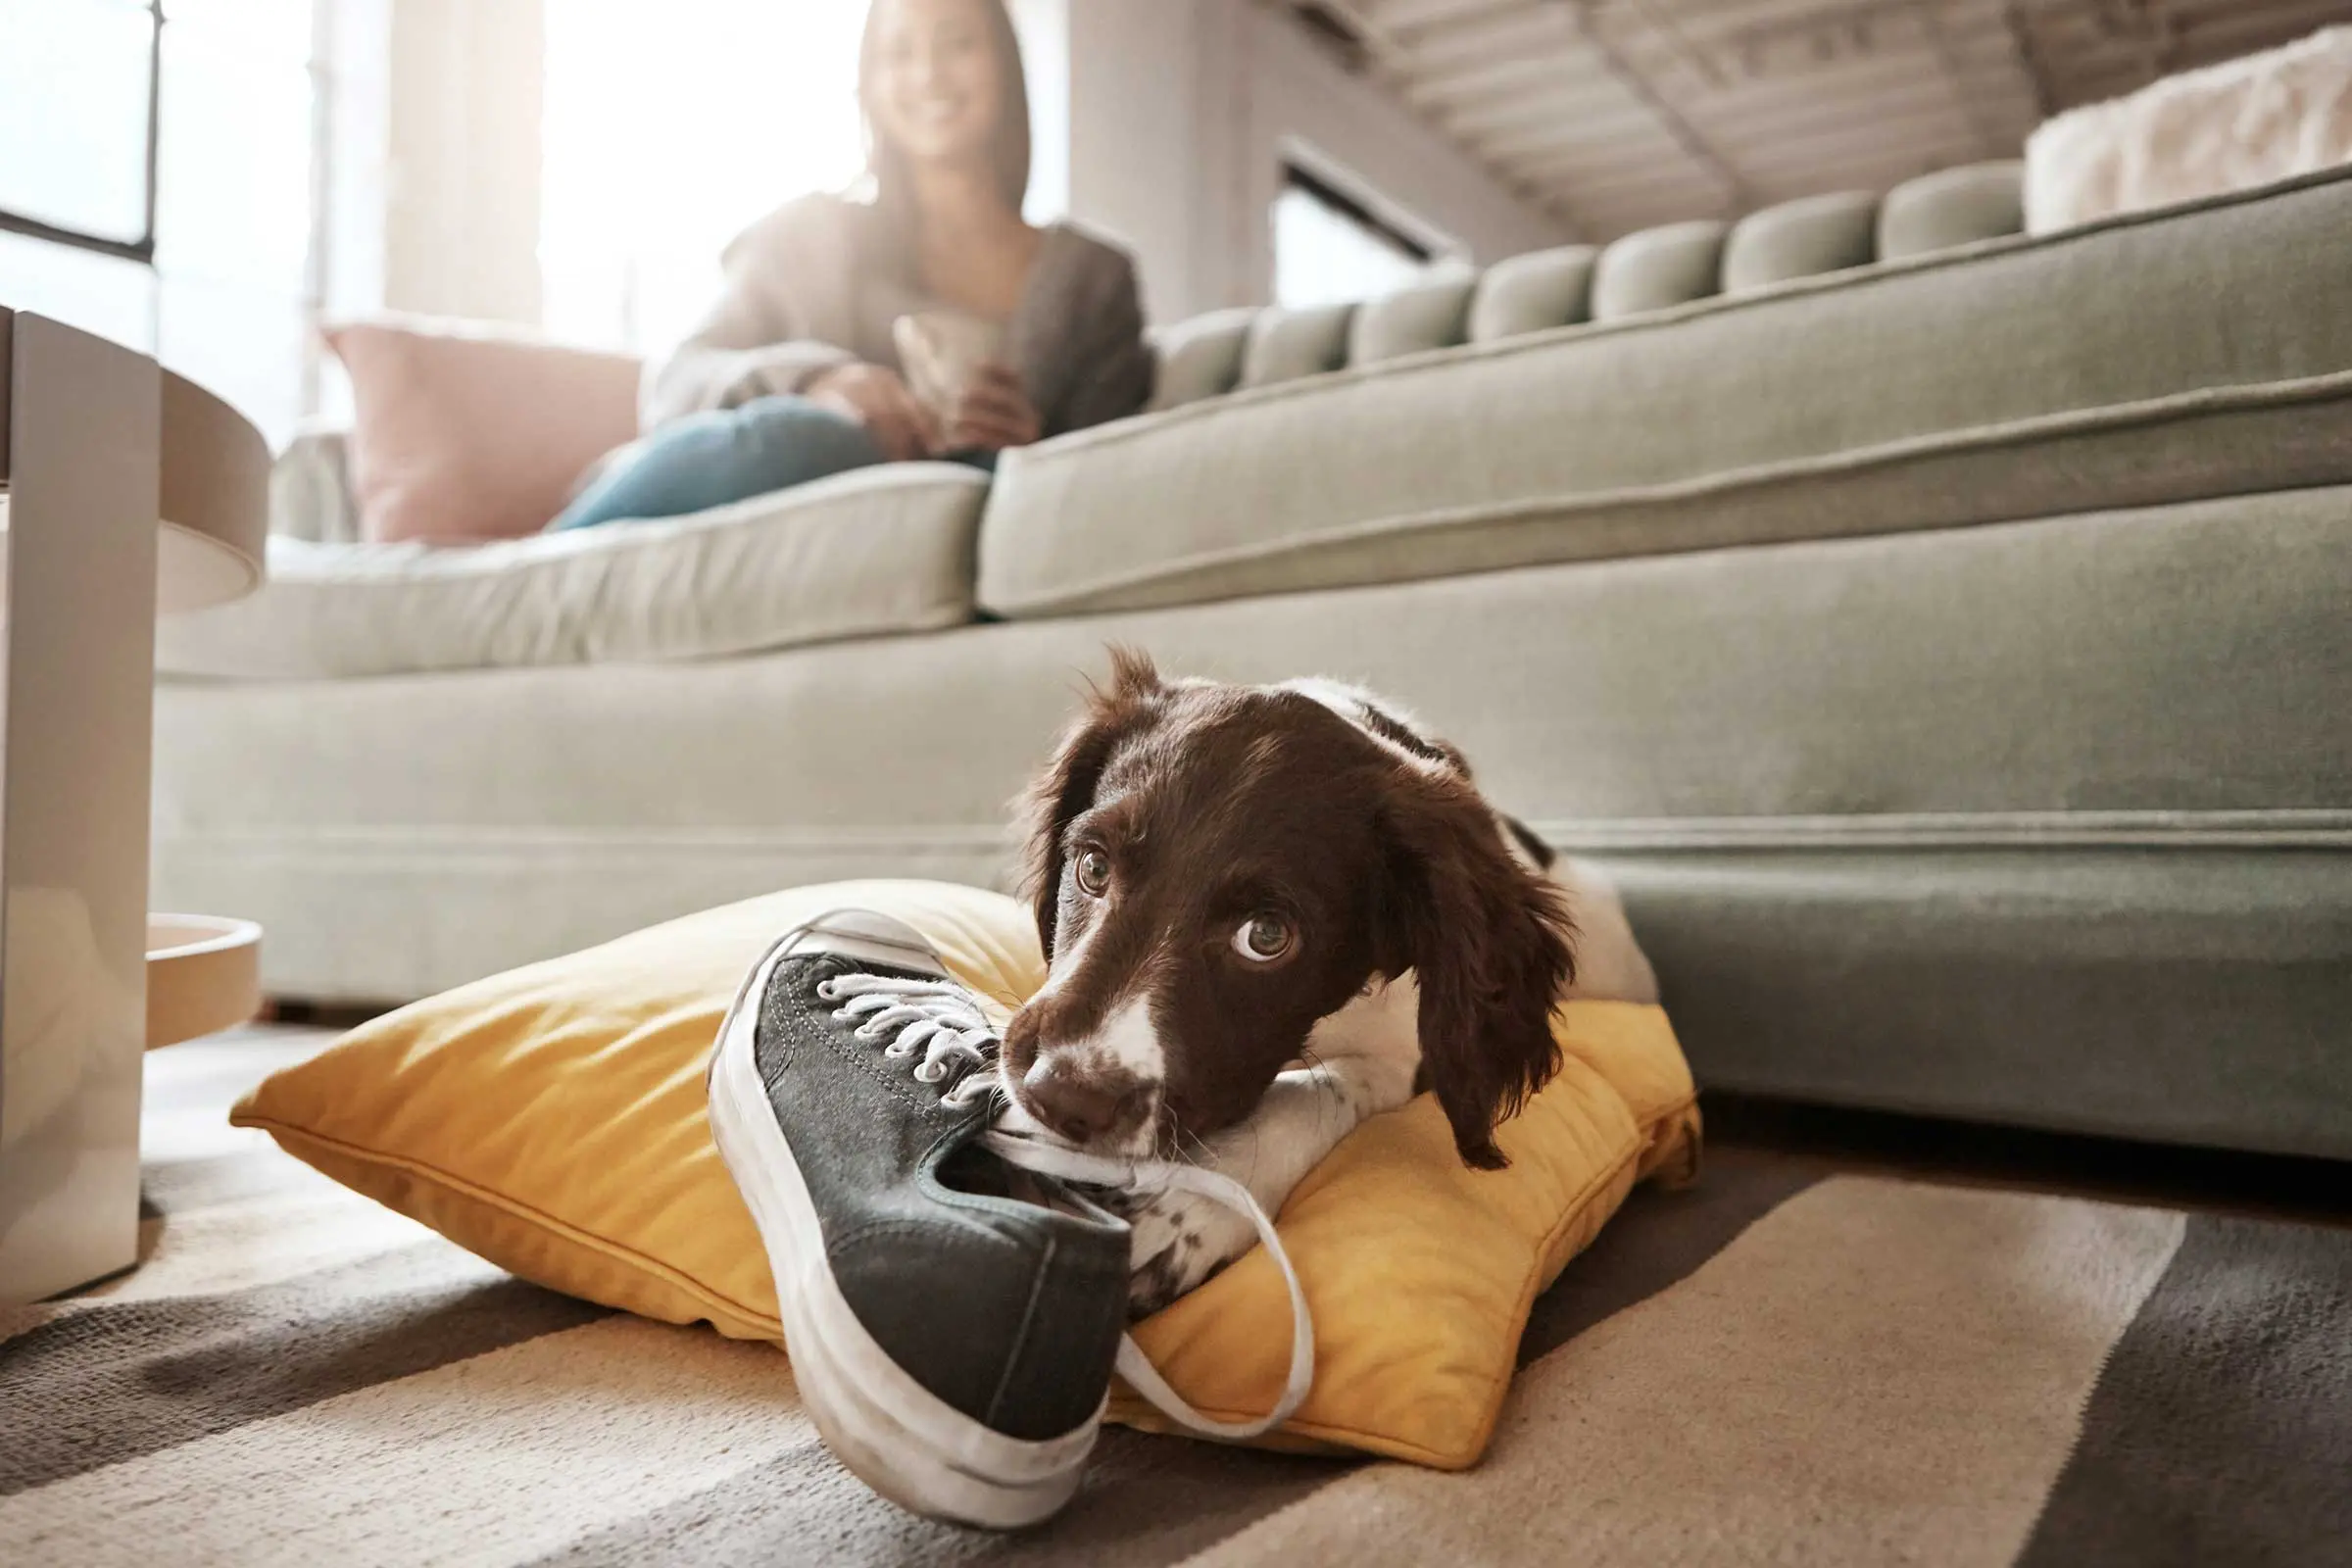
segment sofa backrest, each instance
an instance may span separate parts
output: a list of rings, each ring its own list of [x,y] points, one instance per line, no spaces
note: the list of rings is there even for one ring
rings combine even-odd
[[[1244,308],[1216,312],[1174,324],[1155,335],[1160,367],[1153,410],[1411,354],[1642,315],[1719,295],[1737,295],[1796,279],[1910,257],[2023,232],[2022,164],[2008,161],[1964,166],[1914,178],[1884,195],[1851,192],[1810,197],[1764,209],[1732,223],[1701,220],[1642,230],[1600,247],[1574,245],[1512,257],[1480,272],[1432,280],[1371,302],[1306,309]]]

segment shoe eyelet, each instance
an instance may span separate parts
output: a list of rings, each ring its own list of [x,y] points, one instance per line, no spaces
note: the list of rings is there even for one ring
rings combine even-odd
[[[895,1042],[884,1049],[884,1054],[888,1059],[899,1060],[904,1059],[912,1054],[912,1048],[901,1042]]]
[[[926,1083],[935,1083],[945,1076],[945,1069],[938,1064],[926,1059],[914,1069],[913,1076],[919,1081]]]
[[[828,1002],[840,1001],[840,995],[832,979],[828,978],[819,981],[814,988],[814,994],[818,1000]]]

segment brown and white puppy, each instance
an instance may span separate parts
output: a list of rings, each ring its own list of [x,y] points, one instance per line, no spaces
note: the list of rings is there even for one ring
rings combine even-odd
[[[1192,1158],[1241,1179],[1269,1210],[1356,1123],[1429,1089],[1446,1113],[1462,1160],[1489,1169],[1505,1163],[1493,1130],[1559,1066],[1548,1019],[1584,965],[1602,971],[1584,993],[1654,997],[1654,982],[1612,897],[1554,877],[1546,848],[1485,801],[1460,754],[1362,691],[1321,680],[1256,687],[1160,676],[1146,657],[1114,649],[1112,678],[1067,734],[1028,799],[1029,882],[1050,977],[1007,1028],[1000,1065],[1010,1105],[1004,1125],[1105,1153]],[[1194,1200],[1163,1198],[1134,1211],[1139,1310],[1188,1290],[1254,1241],[1246,1219]]]

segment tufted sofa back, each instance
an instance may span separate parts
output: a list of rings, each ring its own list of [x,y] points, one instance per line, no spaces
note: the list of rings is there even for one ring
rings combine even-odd
[[[1511,257],[1482,271],[1427,282],[1373,301],[1301,309],[1243,307],[1195,318],[1160,332],[1155,410],[1401,356],[1637,316],[1721,295],[1738,295],[1788,281],[2023,232],[2022,165],[2013,161],[1963,166],[1913,179],[1880,197],[1863,191],[1809,197],[1761,210],[1735,222],[1694,220],[1642,230],[1598,247],[1575,245]]]

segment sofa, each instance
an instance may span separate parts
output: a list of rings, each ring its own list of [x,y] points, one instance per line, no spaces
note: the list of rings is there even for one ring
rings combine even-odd
[[[1229,311],[1168,329],[1151,412],[1007,455],[996,478],[930,464],[858,473],[704,514],[451,552],[345,543],[331,436],[286,454],[270,587],[244,604],[168,621],[159,633],[154,899],[264,921],[266,985],[280,997],[395,1002],[790,883],[881,874],[1002,884],[1009,863],[1005,804],[1042,760],[1107,643],[1140,645],[1170,669],[1249,680],[1330,673],[1393,694],[1464,748],[1493,797],[1616,879],[1703,1085],[1805,1101],[2278,1153],[2352,1154],[2352,178],[2340,172],[2026,237],[2016,165],[1993,165],[1505,262],[1349,308]]]

